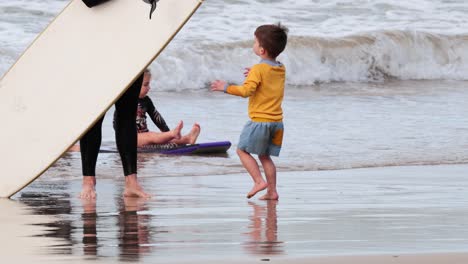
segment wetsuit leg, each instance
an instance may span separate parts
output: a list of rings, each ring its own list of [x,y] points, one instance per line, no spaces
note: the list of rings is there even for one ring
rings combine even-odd
[[[101,143],[102,137],[102,124],[104,119],[104,115],[102,118],[98,120],[94,126],[80,139],[80,145],[82,166],[82,170],[83,176],[95,176],[95,172],[97,159]]]
[[[126,176],[137,173],[137,137],[136,116],[138,103],[138,99],[143,80],[143,73],[121,97],[115,104],[116,108],[115,119],[115,132],[117,147],[121,157],[125,177]]]

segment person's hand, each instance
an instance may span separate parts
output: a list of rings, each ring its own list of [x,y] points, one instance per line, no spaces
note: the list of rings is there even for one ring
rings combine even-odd
[[[216,80],[211,83],[211,90],[214,91],[224,91],[225,86],[227,83],[227,82],[220,80]]]
[[[251,69],[252,68],[245,68],[244,75],[246,77],[247,77]]]

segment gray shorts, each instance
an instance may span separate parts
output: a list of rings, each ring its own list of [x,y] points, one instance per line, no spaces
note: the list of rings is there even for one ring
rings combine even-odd
[[[240,136],[238,145],[238,149],[248,152],[248,153],[260,155],[279,156],[280,151],[282,143],[284,126],[283,127],[283,122],[258,122],[248,121],[244,127]]]

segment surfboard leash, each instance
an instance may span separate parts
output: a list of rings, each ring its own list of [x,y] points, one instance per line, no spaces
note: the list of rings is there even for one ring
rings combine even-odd
[[[149,17],[151,20],[153,12],[156,10],[157,4],[157,2],[160,0],[142,0],[145,2],[152,5],[151,6]]]

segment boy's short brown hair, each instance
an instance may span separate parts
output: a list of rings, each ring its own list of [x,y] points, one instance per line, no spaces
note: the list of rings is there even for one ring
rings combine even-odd
[[[286,46],[288,29],[279,23],[276,25],[263,25],[258,27],[254,33],[261,47],[265,49],[270,57],[275,58],[282,52],[283,52]]]

